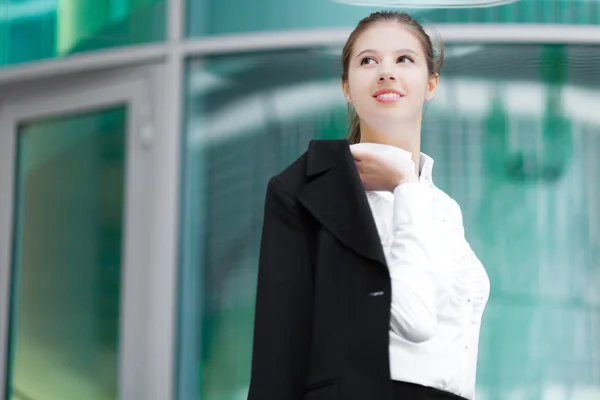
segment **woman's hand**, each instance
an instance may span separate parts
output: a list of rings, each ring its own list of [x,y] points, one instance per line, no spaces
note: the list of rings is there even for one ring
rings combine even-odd
[[[418,182],[418,179],[414,163],[409,157],[399,157],[393,154],[375,152],[358,148],[351,147],[351,151],[354,159],[362,182],[366,190],[371,191],[393,191],[396,187],[402,183],[411,182]]]

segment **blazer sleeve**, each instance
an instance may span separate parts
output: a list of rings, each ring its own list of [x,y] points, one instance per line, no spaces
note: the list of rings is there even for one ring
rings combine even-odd
[[[311,261],[303,217],[296,200],[283,190],[278,177],[274,177],[269,181],[265,203],[263,228],[260,249],[256,304],[251,376],[248,400],[301,400],[304,395],[308,366],[309,342],[311,329],[313,282]]]

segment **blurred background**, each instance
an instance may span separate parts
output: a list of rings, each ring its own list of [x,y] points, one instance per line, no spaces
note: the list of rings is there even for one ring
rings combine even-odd
[[[4,400],[245,400],[249,381],[257,263],[266,181],[302,154],[311,139],[343,138],[347,127],[346,105],[340,89],[340,51],[349,33],[360,19],[384,5],[386,1],[265,0],[0,0],[0,397]],[[446,44],[446,64],[438,94],[424,112],[423,151],[435,158],[435,182],[461,204],[467,238],[487,269],[493,288],[483,321],[477,386],[478,400],[600,400],[600,385],[600,0],[523,0],[502,4],[485,4],[485,0],[406,0],[407,11],[440,33]]]

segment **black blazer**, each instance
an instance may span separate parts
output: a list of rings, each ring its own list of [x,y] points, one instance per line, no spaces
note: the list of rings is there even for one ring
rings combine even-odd
[[[378,233],[367,198],[346,140],[317,140],[310,143],[308,151],[289,167],[268,181],[260,255],[254,334],[252,368],[248,400],[392,400],[392,386],[389,367],[389,338],[391,295],[391,283]]]

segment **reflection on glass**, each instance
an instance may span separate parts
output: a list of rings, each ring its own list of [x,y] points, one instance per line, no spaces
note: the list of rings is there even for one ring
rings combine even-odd
[[[117,392],[123,217],[126,112],[124,107],[72,116],[26,122],[19,127],[18,142],[18,173],[16,185],[15,251],[13,261],[11,334],[9,364],[8,399],[112,400],[117,398]]]
[[[0,68],[21,63],[64,56],[85,51],[160,41],[165,38],[166,0],[86,0],[82,1],[66,0],[0,0]]]
[[[393,0],[256,0],[249,2],[242,0],[188,0],[187,27],[188,36],[195,37],[228,33],[324,28],[349,28],[354,26],[371,12],[379,10],[382,6],[377,4],[393,3]],[[579,0],[506,0],[511,3],[494,7],[436,8],[413,8],[409,10],[411,14],[426,23],[516,23],[581,24],[600,24],[600,5],[597,1]],[[442,4],[486,3],[495,0],[399,0],[395,4],[433,3]],[[389,5],[383,8],[402,8]]]
[[[425,8],[470,8],[489,7],[503,5],[514,2],[519,0],[332,0],[340,3],[357,6],[369,6],[385,8],[414,8],[418,9]]]
[[[596,47],[468,45],[447,47],[446,67],[435,99],[426,105],[423,130],[423,150],[435,159],[434,176],[436,183],[458,201],[462,208],[467,237],[487,268],[492,284],[492,293],[483,323],[478,374],[478,399],[589,400],[600,398],[600,211],[600,115],[595,108],[600,101],[600,75],[597,68],[598,55]],[[258,248],[267,179],[297,158],[313,138],[343,138],[347,126],[345,102],[340,89],[339,49],[310,50],[211,58],[189,63],[188,73],[186,165],[182,252],[184,276],[195,277],[186,281],[180,302],[187,318],[181,321],[181,370],[188,383],[180,386],[180,399],[225,400],[244,399],[249,380]]]

